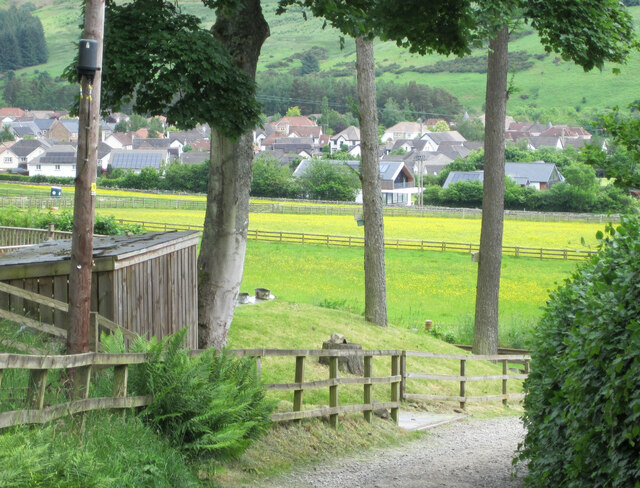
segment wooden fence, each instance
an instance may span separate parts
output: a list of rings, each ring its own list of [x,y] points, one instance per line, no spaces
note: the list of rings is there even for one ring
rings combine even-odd
[[[252,199],[249,205],[249,212],[260,213],[311,214],[326,215],[349,215],[353,216],[362,212],[361,204],[317,204],[313,202],[262,202],[258,199]],[[204,197],[196,200],[146,197],[115,197],[100,195],[95,200],[95,208],[129,208],[206,210],[206,201]],[[504,210],[505,219],[514,220],[553,222],[593,222],[598,223],[619,222],[619,215],[554,212],[540,212]],[[473,219],[480,219],[482,215],[481,209],[437,207],[397,206],[383,206],[384,216],[431,217]],[[0,207],[13,206],[21,208],[72,208],[74,203],[73,197],[39,197],[31,195],[0,197]]]
[[[40,243],[49,240],[67,239],[71,238],[72,232],[55,231],[51,225],[49,229],[23,228],[10,227],[4,226],[0,226],[0,250],[7,249]]]
[[[452,354],[439,354],[427,352],[405,351],[403,366],[403,399],[412,400],[436,400],[455,401],[460,403],[460,407],[464,408],[467,402],[484,402],[500,400],[506,405],[508,400],[523,399],[524,393],[508,393],[508,380],[522,380],[528,378],[530,355],[474,355]],[[409,357],[418,358],[447,359],[460,361],[460,375],[446,375],[421,372],[406,372],[407,362]],[[422,380],[439,380],[459,382],[459,396],[443,395],[430,395],[406,393],[406,382],[407,378]],[[503,392],[499,395],[469,396],[466,392],[466,383],[475,381],[501,381]],[[467,361],[487,361],[500,362],[502,366],[502,374],[496,375],[468,376],[466,371]],[[524,364],[524,373],[509,373],[508,363]]]
[[[4,370],[21,369],[30,371],[24,409],[8,411],[0,413],[0,428],[24,424],[40,424],[72,414],[94,410],[131,408],[148,405],[152,400],[151,396],[127,397],[128,366],[132,364],[139,364],[147,360],[145,354],[110,354],[86,353],[82,354],[62,356],[58,355],[40,356],[13,354],[0,354],[0,388]],[[50,385],[48,379],[49,370],[75,370],[75,387],[71,401],[45,407],[45,392]],[[92,370],[98,368],[114,367],[112,397],[89,398],[90,385],[92,377]]]
[[[247,238],[252,240],[300,244],[319,244],[328,246],[347,247],[364,247],[364,237],[358,236],[347,236],[256,230],[248,229]],[[502,246],[503,254],[518,257],[530,257],[545,260],[584,260],[597,252],[589,249],[580,250],[568,249],[539,248],[516,246]],[[441,241],[411,240],[405,239],[385,239],[385,248],[390,249],[424,251],[447,251],[473,253],[479,251],[479,244],[471,243],[461,243]],[[197,230],[202,231],[203,227],[199,226],[165,223],[146,222],[122,219],[117,219],[117,223],[141,225],[148,230]]]
[[[397,423],[402,400],[442,400],[459,402],[462,409],[469,402],[502,400],[505,405],[508,400],[522,399],[523,393],[508,393],[507,380],[522,380],[528,376],[530,355],[478,356],[395,350],[313,350],[245,349],[231,351],[237,356],[256,358],[260,375],[261,359],[265,357],[295,357],[295,369],[292,383],[267,384],[266,389],[272,391],[293,391],[293,407],[291,412],[275,412],[271,417],[274,422],[293,421],[317,417],[328,417],[331,426],[337,427],[338,415],[346,413],[362,412],[366,421],[371,421],[374,409],[390,409],[392,419]],[[8,354],[0,354],[0,392],[2,387],[2,374],[5,369],[25,369],[30,371],[25,409],[0,413],[0,428],[27,423],[43,423],[70,414],[100,409],[117,409],[147,406],[153,398],[147,396],[127,397],[128,366],[142,363],[147,359],[144,354],[111,354],[87,353],[70,356],[43,356]],[[47,387],[47,374],[49,370],[75,368],[80,379],[73,399],[68,402],[45,407],[44,398]],[[420,372],[407,372],[407,358],[426,358],[456,360],[460,361],[460,375],[445,375]],[[410,394],[406,391],[408,379],[423,381],[454,381],[460,384],[460,396]],[[88,398],[92,369],[114,367],[113,397]],[[329,379],[316,381],[305,381],[305,364],[311,357],[329,357]],[[466,383],[473,381],[502,381],[502,395],[468,396],[465,390]],[[338,359],[346,355],[363,357],[364,375],[352,377],[338,377]],[[502,363],[502,375],[469,376],[465,373],[467,361],[496,361]],[[320,388],[329,388],[329,405],[325,407],[304,409],[304,392]],[[339,404],[339,389],[340,385],[363,385],[362,403],[354,404]],[[373,357],[390,357],[390,372],[387,376],[373,377],[372,361]],[[373,401],[372,386],[376,384],[389,384],[389,401]],[[509,374],[508,366],[510,362],[524,363],[525,374]]]

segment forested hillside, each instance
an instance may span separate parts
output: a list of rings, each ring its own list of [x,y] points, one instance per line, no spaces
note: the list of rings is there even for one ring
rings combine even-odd
[[[13,6],[6,10],[0,10],[0,72],[47,63],[48,54],[43,27],[39,19],[31,15],[31,10],[36,8],[28,3],[19,8]]]
[[[350,112],[355,74],[355,47],[352,40],[346,38],[342,49],[339,32],[328,27],[324,29],[320,19],[303,20],[301,9],[293,8],[283,15],[276,15],[277,0],[263,0],[263,9],[272,34],[263,47],[259,67],[260,98],[268,114],[284,112],[288,106],[298,105],[306,112],[318,112],[325,95],[330,107],[339,112]],[[604,70],[587,73],[553,53],[545,53],[532,29],[525,25],[511,36],[510,57],[512,93],[508,105],[508,113],[533,120],[560,122],[580,122],[592,118],[593,114],[618,105],[625,106],[637,97],[637,80],[640,76],[640,53],[634,53],[627,65],[620,67],[620,75],[613,74],[613,65],[607,65]],[[375,46],[376,72],[380,92],[378,103],[381,112],[390,98],[402,109],[405,99],[424,117],[434,115],[452,118],[463,112],[482,113],[486,78],[486,49],[477,49],[469,56],[461,59],[432,55],[422,56],[414,55],[390,42],[377,42]],[[16,75],[23,83],[46,70],[54,81],[72,60],[79,32],[81,10],[79,0],[38,0],[32,13],[42,21],[50,55],[46,63],[17,71]],[[212,12],[199,1],[178,2],[184,10],[201,18],[207,27],[213,22]],[[630,6],[637,25],[640,18],[640,6]],[[8,9],[13,0],[0,0],[0,8]],[[4,86],[7,74],[0,74],[0,87]],[[626,0],[627,5],[636,5],[638,0]],[[407,90],[413,90],[412,96],[406,97]],[[18,5],[34,5],[17,1]]]

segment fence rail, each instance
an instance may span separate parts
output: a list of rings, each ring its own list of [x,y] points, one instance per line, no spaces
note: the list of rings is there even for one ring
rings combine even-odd
[[[459,382],[459,396],[445,395],[431,395],[406,393],[403,389],[403,399],[412,400],[439,400],[459,402],[461,408],[465,408],[467,402],[484,402],[500,400],[506,405],[509,400],[521,399],[525,397],[523,393],[508,393],[508,380],[523,380],[528,378],[531,355],[513,354],[485,355],[441,354],[427,352],[407,351],[404,354],[405,360],[403,364],[403,388],[406,388],[406,379],[426,380],[453,381]],[[417,358],[448,359],[460,361],[459,375],[447,375],[418,372],[406,372],[407,362],[410,357]],[[477,381],[502,381],[502,391],[500,395],[470,396],[466,394],[466,383]],[[487,361],[498,362],[502,364],[502,375],[489,375],[473,376],[466,373],[467,361]],[[524,373],[509,373],[508,363],[515,363],[519,365],[524,365]]]
[[[300,244],[317,244],[340,247],[364,247],[364,237],[358,236],[346,236],[274,231],[255,230],[249,229],[247,235],[248,239],[259,241],[276,242]],[[539,248],[516,246],[502,246],[503,254],[518,257],[531,257],[543,260],[584,260],[597,252],[592,250]],[[424,251],[445,251],[474,253],[479,251],[479,244],[471,243],[460,243],[441,241],[435,241],[400,239],[385,239],[385,246],[388,249]],[[202,231],[203,227],[199,226],[165,223],[159,223],[120,219],[116,220],[122,224],[135,224],[143,226],[148,230],[197,230]]]
[[[311,202],[304,203],[299,201],[287,202],[263,202],[253,198],[249,205],[249,211],[258,213],[308,214],[321,215],[355,215],[362,212],[361,204],[319,204]],[[204,196],[197,200],[145,197],[121,197],[100,195],[95,200],[95,208],[128,208],[206,210],[206,201]],[[541,212],[504,210],[505,219],[514,220],[554,222],[585,222],[596,223],[619,222],[619,215],[553,212]],[[481,209],[439,207],[393,206],[383,206],[383,214],[387,216],[428,217],[478,219],[483,215]],[[0,196],[0,207],[12,206],[23,208],[73,208],[73,198],[65,197],[39,197],[29,195],[25,196]]]
[[[26,228],[11,227],[5,226],[0,226],[0,249],[7,249],[21,247],[27,245],[37,244],[49,240],[67,239],[72,237],[72,232],[56,231],[51,227],[48,229]]]
[[[402,400],[434,400],[457,401],[463,409],[467,402],[502,400],[505,405],[508,400],[523,398],[522,393],[508,393],[507,381],[526,379],[529,371],[530,355],[486,355],[444,354],[414,351],[392,350],[243,349],[230,351],[237,357],[255,357],[260,375],[262,357],[295,357],[294,383],[266,384],[267,391],[293,391],[293,411],[273,413],[271,419],[275,422],[289,421],[328,416],[330,425],[337,427],[338,415],[346,413],[362,412],[366,421],[371,421],[373,411],[379,408],[390,409],[392,419],[397,423]],[[86,353],[77,355],[61,356],[0,354],[0,389],[2,385],[2,374],[4,370],[19,369],[30,371],[25,409],[0,413],[0,428],[29,423],[42,423],[75,413],[101,409],[120,409],[146,406],[153,400],[150,396],[127,397],[128,366],[146,362],[145,354],[114,354]],[[44,401],[48,371],[56,369],[74,369],[78,378],[72,401],[45,407]],[[460,361],[460,375],[450,375],[419,372],[407,372],[407,362],[410,358],[448,359]],[[426,395],[407,393],[407,379],[419,381],[451,381],[459,383],[460,395]],[[114,367],[113,397],[88,398],[92,369]],[[325,380],[305,381],[305,365],[310,357],[329,357],[329,378]],[[466,394],[466,383],[475,381],[502,381],[502,395],[470,396]],[[467,361],[492,361],[502,363],[502,374],[475,376],[466,374]],[[347,356],[363,358],[364,372],[362,376],[348,377],[339,377],[338,359]],[[329,388],[329,405],[304,410],[304,392],[319,388]],[[363,385],[363,403],[339,404],[339,387],[345,385]],[[390,375],[373,377],[372,361],[374,357],[390,357]],[[389,400],[374,401],[372,387],[376,384],[389,384]],[[510,374],[507,367],[510,362],[524,364],[524,373]],[[192,351],[193,356],[201,351]]]

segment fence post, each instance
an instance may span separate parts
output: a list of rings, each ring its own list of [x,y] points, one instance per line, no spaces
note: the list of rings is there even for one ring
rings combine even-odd
[[[525,374],[527,374],[527,376],[530,372],[530,361],[529,359],[525,359],[524,364],[525,370]]]
[[[464,409],[466,405],[466,397],[465,390],[466,378],[465,380],[466,372],[466,360],[462,359],[460,361],[460,374],[461,378],[460,383],[460,395],[461,399],[460,404],[460,408]]]
[[[372,378],[372,356],[364,356],[364,378]],[[364,395],[363,400],[365,405],[372,403],[372,384],[368,384],[364,383]],[[363,411],[365,421],[371,423],[372,417],[372,409],[367,409]]]
[[[37,369],[30,372],[28,387],[26,401],[28,409],[35,409],[42,410],[44,403],[44,397],[47,380],[48,369]]]
[[[400,382],[394,380],[391,384],[391,402],[399,402],[400,392]],[[394,376],[399,375],[399,356],[394,354],[391,358],[391,375]],[[391,417],[394,422],[398,425],[398,417],[399,407],[391,407]]]
[[[338,356],[332,356],[329,358],[330,374],[330,379],[338,379]],[[333,408],[338,406],[338,385],[336,384],[329,387],[330,400],[330,404],[329,406]],[[334,414],[330,414],[330,426],[335,429],[337,428],[338,418],[338,414],[336,413]]]
[[[98,352],[99,346],[99,329],[98,314],[95,312],[90,312],[89,333],[89,350],[93,352]]]
[[[118,365],[114,366],[113,394],[114,397],[119,398],[126,398],[127,394],[128,374],[128,364]],[[125,409],[122,409],[122,415],[125,416]]]
[[[406,393],[406,351],[403,350],[400,359],[400,373],[402,377],[401,379],[400,392],[400,400],[401,402],[405,401]]]
[[[257,377],[259,381],[261,378],[261,356],[256,356],[256,367]]]
[[[303,383],[304,379],[304,368],[305,356],[296,356],[296,364],[295,377],[294,382],[298,384]],[[302,410],[303,398],[303,389],[301,385],[299,389],[294,390],[293,407],[293,411],[297,412]]]
[[[502,360],[502,372],[503,376],[502,385],[502,392],[503,398],[502,402],[506,407],[507,403],[507,397],[506,399],[507,391],[507,380],[506,376],[508,373],[508,362],[505,358],[505,360]]]

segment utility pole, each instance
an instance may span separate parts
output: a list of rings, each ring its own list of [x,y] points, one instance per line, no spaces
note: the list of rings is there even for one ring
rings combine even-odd
[[[105,4],[105,0],[86,0],[85,11],[84,38],[80,41],[79,49],[78,74],[81,87],[79,107],[79,123],[71,255],[71,266],[69,278],[69,307],[67,337],[67,354],[86,353],[89,349],[89,326],[90,320],[94,214],[95,206],[98,140],[99,134],[102,49]]]

